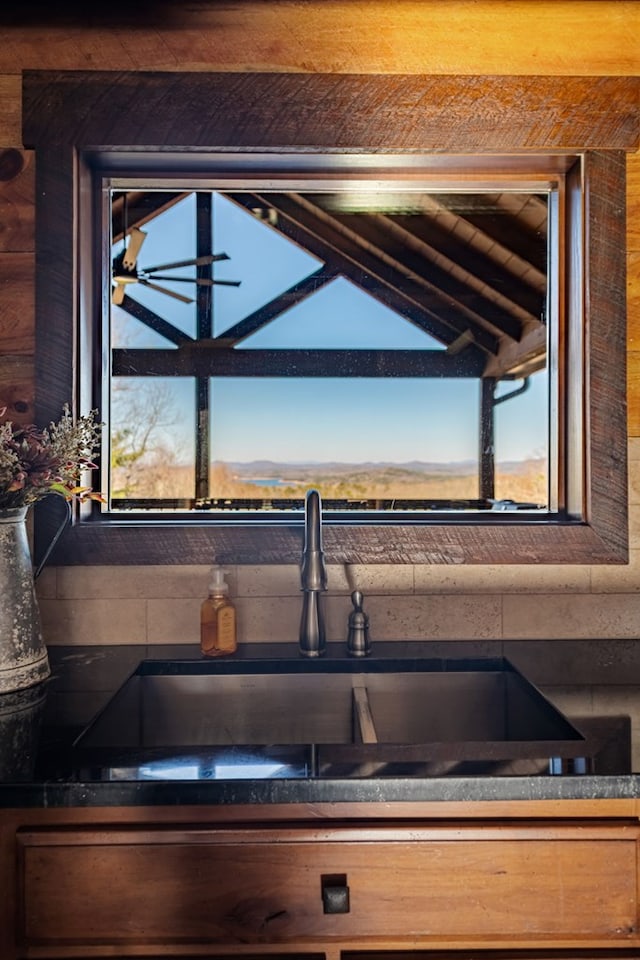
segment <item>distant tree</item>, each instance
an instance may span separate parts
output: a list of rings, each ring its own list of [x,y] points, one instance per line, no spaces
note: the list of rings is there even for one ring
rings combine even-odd
[[[132,385],[125,381],[114,380],[112,398],[111,469],[112,473],[112,495],[116,497],[132,497],[136,496],[155,497],[181,495],[176,493],[159,493],[160,486],[166,490],[168,470],[179,463],[177,451],[166,443],[166,430],[176,424],[176,415],[172,409],[167,385],[152,381]]]

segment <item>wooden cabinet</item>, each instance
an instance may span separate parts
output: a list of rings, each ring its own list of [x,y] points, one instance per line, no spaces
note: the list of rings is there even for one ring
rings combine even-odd
[[[146,822],[109,821],[92,824],[89,811],[82,811],[87,822],[25,823],[14,832],[15,957],[171,956],[184,957],[249,954],[338,956],[377,949],[396,952],[472,948],[570,950],[639,948],[637,855],[640,827],[636,818],[429,819],[325,819],[315,810],[315,819],[238,822],[215,822],[215,816],[183,823],[179,816],[154,823],[152,810]]]
[[[629,937],[636,929],[636,829],[626,826],[544,826],[445,825],[430,827],[406,824],[386,827],[337,825],[328,830],[311,827],[248,829],[63,830],[23,831],[17,837],[23,902],[21,938],[26,945],[104,942],[133,945],[149,939],[176,944],[266,943],[387,938],[422,940],[452,936],[504,938],[566,936],[578,939]],[[334,892],[336,913],[331,913],[330,887]]]

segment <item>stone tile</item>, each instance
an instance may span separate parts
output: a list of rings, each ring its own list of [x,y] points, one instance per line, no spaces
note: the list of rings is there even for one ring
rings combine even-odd
[[[629,553],[629,563],[622,565],[596,565],[591,568],[591,583],[592,593],[631,593],[640,592],[640,542],[635,549],[631,549]]]
[[[301,608],[301,598],[297,596],[293,598],[288,597],[240,598],[237,603],[238,642],[279,642],[297,644],[298,640]]]
[[[640,252],[629,250],[627,255],[627,351],[637,351],[640,347]]]
[[[624,715],[630,717],[632,732],[632,768],[634,772],[640,772],[640,695],[637,687],[608,687],[604,686],[594,688],[593,695],[593,711],[595,715]]]
[[[201,659],[199,637],[197,642],[173,644],[154,643],[148,644],[145,648],[144,659],[165,660],[184,660]]]
[[[543,596],[506,595],[502,598],[504,636],[511,638],[571,639],[640,638],[640,594],[556,595],[547,594]]]
[[[410,564],[343,564],[329,567],[329,590],[341,591],[350,594],[356,589],[360,590],[365,596],[370,595],[405,595],[414,593],[414,566]]]
[[[640,547],[640,505],[636,504],[630,504],[629,507],[628,519],[629,527],[629,543],[631,547]]]
[[[640,645],[634,640],[604,639],[580,640],[568,640],[540,639],[519,641],[505,640],[503,646],[504,654],[528,679],[539,685],[559,685],[628,684],[635,681],[640,687]]]
[[[640,461],[640,437],[631,437],[628,441],[628,458],[629,462],[636,461]]]
[[[529,564],[505,565],[471,565],[448,565],[442,566],[418,565],[414,567],[416,594],[481,594],[570,592],[575,593],[588,593],[590,588],[590,569],[583,565],[560,565],[556,566]]]
[[[274,564],[276,565],[237,565],[236,570],[237,578],[235,596],[240,598],[249,597],[290,597],[299,595],[301,587],[300,576],[300,569],[298,565]]]
[[[235,598],[238,643],[255,642],[289,642],[297,644],[298,639],[301,604],[301,599],[297,596],[293,598],[273,597]],[[160,644],[180,645],[187,644],[200,644],[200,601],[184,599],[148,600],[147,642],[150,647]]]
[[[40,607],[45,644],[143,644],[146,640],[146,604],[144,600],[121,599],[116,602],[110,600],[85,598],[81,600],[42,600]]]
[[[463,640],[443,639],[424,641],[420,643],[420,656],[425,659],[474,659],[497,658],[502,657],[502,644],[501,640],[486,639],[474,640],[476,639]],[[404,643],[402,639],[392,638],[385,642],[385,655],[394,655],[389,652],[389,647],[393,649],[397,648],[399,657],[410,657],[415,655],[410,648],[412,641]],[[383,640],[372,633],[372,639],[373,653],[380,649]]]
[[[325,598],[324,604],[326,633],[328,642],[335,642],[346,643],[348,632],[348,617],[353,608],[349,595],[330,595]],[[365,597],[363,608],[369,616],[371,605],[371,597]]]
[[[146,637],[148,645],[161,644],[167,644],[200,643],[200,610],[202,597],[192,599],[183,598],[151,599],[147,601],[147,630]]]
[[[405,594],[413,592],[413,567],[409,565],[383,564],[377,565],[346,564],[327,564],[328,593],[350,594],[356,588],[364,593],[393,594]],[[300,565],[263,565],[259,566],[239,565],[237,569],[237,597],[291,597],[301,595]]]
[[[211,567],[202,565],[152,565],[148,566],[105,566],[63,567],[57,568],[57,594],[60,598],[71,599],[88,597],[97,599],[144,598],[202,598],[206,597]],[[231,591],[235,592],[235,569],[231,568],[228,579]]]
[[[640,694],[637,686],[628,686],[613,687],[606,685],[598,685],[593,687],[593,707],[594,713],[602,715],[624,715],[635,716],[636,720],[640,722]]]
[[[45,568],[35,582],[36,588],[36,594],[39,599],[52,599],[56,597],[57,581],[57,572],[56,568]]]
[[[456,595],[448,596],[430,595],[417,597],[394,597],[372,596],[366,599],[365,609],[369,616],[372,636],[382,640],[402,640],[485,639],[494,640],[502,635],[500,598]]]
[[[640,454],[637,460],[629,460],[628,465],[629,497],[629,504],[640,504]]]

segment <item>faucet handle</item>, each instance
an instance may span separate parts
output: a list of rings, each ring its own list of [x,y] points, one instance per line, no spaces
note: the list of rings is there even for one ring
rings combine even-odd
[[[361,591],[356,588],[351,594],[351,598],[354,609],[354,612],[362,612],[363,599],[363,595]]]
[[[349,615],[348,626],[347,653],[352,656],[367,656],[371,651],[371,647],[369,635],[369,619],[363,609],[363,595],[361,591],[355,589],[351,595],[353,609]]]

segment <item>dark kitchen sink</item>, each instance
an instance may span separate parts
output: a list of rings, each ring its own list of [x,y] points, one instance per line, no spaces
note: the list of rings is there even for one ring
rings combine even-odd
[[[141,779],[156,775],[194,777],[428,776],[461,772],[517,772],[514,764],[526,762],[528,772],[547,772],[550,763],[583,760],[585,739],[553,705],[504,658],[464,660],[211,661],[207,660],[144,661],[76,741],[76,749],[82,765],[102,768],[110,778]]]

